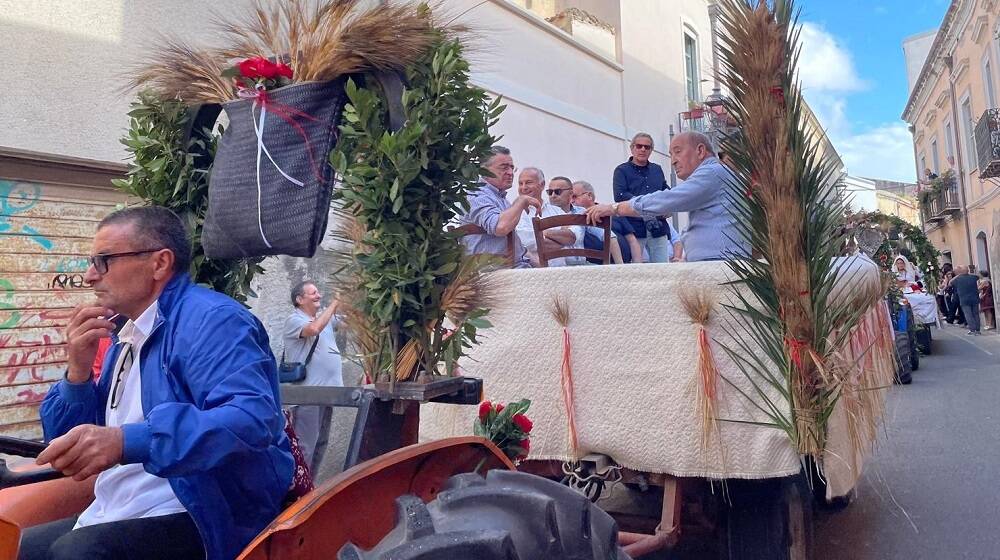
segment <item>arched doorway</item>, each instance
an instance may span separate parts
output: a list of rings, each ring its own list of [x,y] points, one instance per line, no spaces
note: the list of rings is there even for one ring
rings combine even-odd
[[[985,232],[980,231],[977,235],[976,240],[976,264],[979,271],[990,271],[990,262],[987,238]]]

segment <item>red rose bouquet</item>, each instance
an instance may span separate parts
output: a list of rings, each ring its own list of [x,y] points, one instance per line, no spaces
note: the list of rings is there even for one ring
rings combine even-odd
[[[503,451],[506,456],[516,463],[526,458],[530,450],[530,435],[533,425],[531,421],[525,414],[530,406],[530,400],[525,399],[506,405],[484,401],[480,404],[478,417],[474,423],[474,433],[479,436],[487,438]]]

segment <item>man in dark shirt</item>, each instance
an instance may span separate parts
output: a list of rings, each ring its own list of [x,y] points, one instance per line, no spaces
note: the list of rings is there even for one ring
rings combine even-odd
[[[965,273],[958,275],[951,281],[950,286],[954,288],[965,316],[969,329],[967,334],[974,335],[980,335],[980,320],[978,278],[975,272],[975,267],[971,264]]]
[[[639,132],[632,140],[630,147],[632,156],[625,162],[616,167],[613,177],[614,200],[619,203],[642,195],[666,189],[667,185],[662,167],[650,161],[654,146],[652,137],[647,133]],[[669,262],[669,230],[665,218],[659,217],[648,220],[637,217],[626,217],[631,229],[641,246],[648,254],[648,262]]]

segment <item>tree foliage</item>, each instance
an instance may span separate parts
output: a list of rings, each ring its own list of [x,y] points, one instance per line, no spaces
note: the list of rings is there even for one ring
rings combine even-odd
[[[190,273],[195,282],[228,295],[245,304],[248,296],[256,296],[250,286],[252,278],[263,271],[259,264],[263,258],[232,260],[207,259],[200,240],[208,203],[208,178],[217,138],[210,130],[201,131],[185,142],[185,131],[191,115],[186,105],[176,100],[165,100],[150,91],[143,91],[131,105],[129,131],[121,140],[132,157],[126,178],[112,181],[117,188],[147,204],[166,207],[178,214],[185,223],[190,239],[192,254]]]
[[[475,189],[489,150],[497,139],[488,133],[503,109],[498,100],[491,101],[484,90],[470,85],[469,70],[460,41],[441,35],[431,49],[406,71],[409,86],[402,95],[407,124],[394,133],[386,129],[384,101],[376,90],[359,86],[353,80],[347,83],[348,104],[345,109],[339,144],[329,158],[342,179],[342,186],[334,194],[335,202],[360,231],[345,265],[356,291],[352,304],[367,321],[367,335],[379,356],[368,356],[373,378],[394,370],[395,357],[408,342],[416,346],[420,368],[433,374],[443,360],[448,370],[475,339],[477,329],[489,325],[483,318],[487,310],[474,305],[457,313],[445,296],[449,286],[469,279],[477,265],[463,260],[463,249],[457,236],[445,229],[466,207],[468,194]],[[454,334],[444,325],[446,315],[456,324]]]

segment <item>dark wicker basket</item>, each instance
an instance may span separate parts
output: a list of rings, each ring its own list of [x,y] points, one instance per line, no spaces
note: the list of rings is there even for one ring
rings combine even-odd
[[[268,255],[313,256],[325,233],[334,176],[328,157],[338,138],[338,128],[346,99],[346,76],[331,81],[295,84],[267,92],[269,99],[267,112],[261,128],[261,105],[250,99],[237,100],[222,105],[229,119],[229,125],[219,142],[210,177],[209,204],[203,231],[203,240],[206,256],[215,259],[243,258]],[[260,149],[255,124],[259,127],[264,149]],[[283,175],[281,171],[304,184],[297,185]]]

